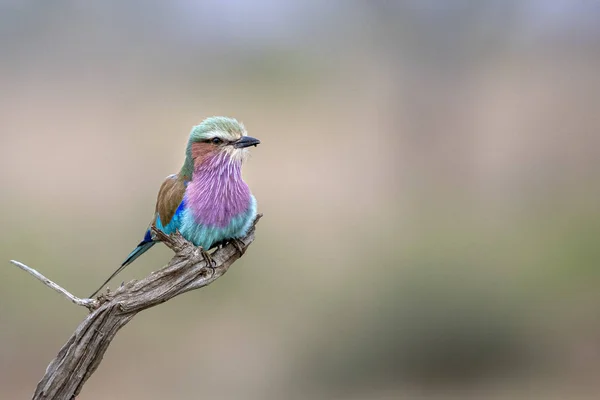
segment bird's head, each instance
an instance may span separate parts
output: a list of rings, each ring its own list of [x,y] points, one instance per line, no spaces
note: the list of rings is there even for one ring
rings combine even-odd
[[[228,162],[238,162],[240,163],[246,159],[248,155],[248,147],[260,144],[259,140],[252,137],[248,136],[243,124],[232,118],[224,117],[210,117],[201,122],[199,125],[193,127],[191,131],[186,152],[186,163],[190,167],[198,167],[209,160],[213,160],[217,157]]]

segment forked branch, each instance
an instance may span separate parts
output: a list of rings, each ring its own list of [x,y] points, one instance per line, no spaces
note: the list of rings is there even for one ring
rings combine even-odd
[[[247,236],[235,244],[229,244],[215,251],[211,256],[217,265],[211,267],[207,265],[200,250],[178,234],[167,236],[156,230],[154,231],[176,254],[167,266],[139,281],[133,281],[121,286],[114,291],[101,294],[97,299],[80,299],[31,268],[16,261],[11,262],[34,276],[46,285],[63,294],[74,303],[88,308],[91,312],[78,327],[47,368],[44,376],[38,384],[33,399],[37,400],[41,399],[70,400],[79,394],[86,381],[98,367],[106,350],[118,331],[132,319],[138,312],[167,301],[183,293],[209,285],[227,272],[230,266],[239,258],[255,238],[255,226],[262,215],[258,215]]]

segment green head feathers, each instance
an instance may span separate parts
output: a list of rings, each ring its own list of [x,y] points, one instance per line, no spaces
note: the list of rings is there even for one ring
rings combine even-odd
[[[227,117],[216,116],[208,118],[203,121],[198,125],[193,127],[190,133],[189,143],[205,141],[214,137],[229,141],[233,141],[237,140],[246,134],[244,126],[235,119]]]

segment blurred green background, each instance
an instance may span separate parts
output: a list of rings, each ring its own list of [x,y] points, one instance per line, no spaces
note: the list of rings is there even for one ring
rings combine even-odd
[[[7,263],[12,258],[30,265],[81,297],[95,289],[137,244],[153,212],[157,191],[164,177],[180,169],[190,128],[211,114],[237,117],[261,141],[243,171],[264,213],[253,246],[219,282],[138,315],[115,339],[100,367],[83,389],[81,399],[373,399],[422,398],[595,398],[600,390],[600,108],[600,2],[563,0],[417,1],[105,1],[101,2],[0,0],[0,261],[0,399],[28,399],[46,367],[87,313]],[[166,263],[172,254],[158,245],[111,284],[144,276]]]

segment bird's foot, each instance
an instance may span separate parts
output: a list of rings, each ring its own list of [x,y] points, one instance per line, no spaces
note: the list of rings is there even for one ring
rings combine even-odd
[[[245,244],[242,240],[235,238],[233,239],[231,239],[231,244],[234,246],[241,256],[245,253],[245,249],[244,248]]]
[[[213,259],[210,253],[209,253],[201,247],[200,248],[201,254],[203,258],[207,265],[207,267],[212,269],[214,274],[215,271],[216,265],[216,263]]]
[[[222,249],[227,243],[227,241],[225,239],[214,244],[213,245],[211,248]]]

